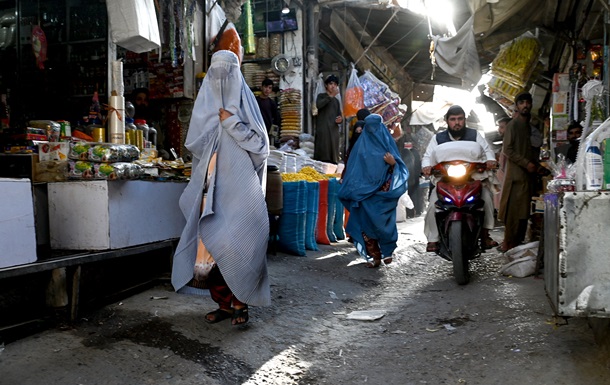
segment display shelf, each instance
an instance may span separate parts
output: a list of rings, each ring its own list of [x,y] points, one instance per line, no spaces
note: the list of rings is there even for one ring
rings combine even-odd
[[[272,59],[273,58],[262,58],[258,59],[245,59],[242,61],[242,65],[244,63],[270,63]]]

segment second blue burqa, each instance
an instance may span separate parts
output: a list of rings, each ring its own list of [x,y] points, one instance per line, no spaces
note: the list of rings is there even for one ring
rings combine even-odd
[[[370,238],[378,241],[383,257],[390,257],[396,248],[398,236],[396,225],[396,209],[398,200],[407,190],[409,173],[399,154],[395,143],[379,114],[373,114],[366,117],[364,128],[361,135],[351,151],[338,195],[340,200],[350,213],[346,229],[360,253],[369,261],[371,257],[366,255],[363,233]],[[384,155],[389,152],[394,156],[396,163],[391,172],[391,166],[384,161]],[[382,191],[382,186],[391,179],[389,191]]]

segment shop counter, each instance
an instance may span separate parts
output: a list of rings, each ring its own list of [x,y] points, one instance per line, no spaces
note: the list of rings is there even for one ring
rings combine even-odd
[[[549,193],[544,195],[544,274],[546,291],[557,315],[566,316],[595,317],[610,318],[610,191],[592,192],[575,192]]]
[[[30,263],[36,261],[37,257],[36,243],[36,234],[34,212],[34,207],[31,181],[27,179],[0,178],[0,243],[2,250],[0,253],[0,268],[8,267]]]
[[[166,240],[180,237],[186,222],[177,204],[187,182],[164,182],[133,180],[125,181],[75,181],[48,183],[49,217],[49,231],[51,248],[55,250],[98,250],[117,249]]]

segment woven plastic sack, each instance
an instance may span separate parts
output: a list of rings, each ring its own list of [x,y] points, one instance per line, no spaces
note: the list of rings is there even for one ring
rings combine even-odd
[[[327,234],[328,210],[328,191],[329,181],[325,179],[320,181],[319,182],[319,194],[318,215],[316,227],[316,242],[320,244],[330,245],[330,241]]]
[[[328,188],[328,203],[327,222],[327,226],[326,230],[328,238],[330,242],[337,242],[337,237],[334,231],[334,225],[336,213],[336,206],[335,202],[338,198],[337,197],[339,185],[337,178],[333,178],[329,179]]]
[[[319,204],[319,182],[306,182],[306,198],[307,202],[306,215],[305,234],[304,238],[305,244],[305,248],[308,250],[318,251],[316,240],[316,228],[318,216]]]
[[[306,211],[307,205],[306,181],[298,181],[296,182],[283,182],[283,211],[280,220],[278,232],[278,244],[280,249],[287,253],[299,256],[306,256],[305,241]]]
[[[346,236],[344,228],[344,207],[338,198],[338,194],[335,198],[335,214],[333,226],[333,231],[338,241],[339,240],[345,240]],[[337,182],[337,192],[339,187]]]
[[[360,83],[360,81],[357,75],[357,71],[353,66],[347,85],[345,93],[343,114],[346,118],[356,116],[357,111],[364,108],[364,91]]]

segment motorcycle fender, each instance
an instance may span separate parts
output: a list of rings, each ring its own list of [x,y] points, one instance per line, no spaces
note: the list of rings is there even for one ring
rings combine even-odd
[[[476,222],[474,216],[468,213],[461,212],[457,211],[454,211],[449,214],[445,223],[445,227],[444,232],[447,233],[448,229],[449,223],[455,221],[461,221],[464,219],[469,228],[470,231],[473,232],[475,228]]]

